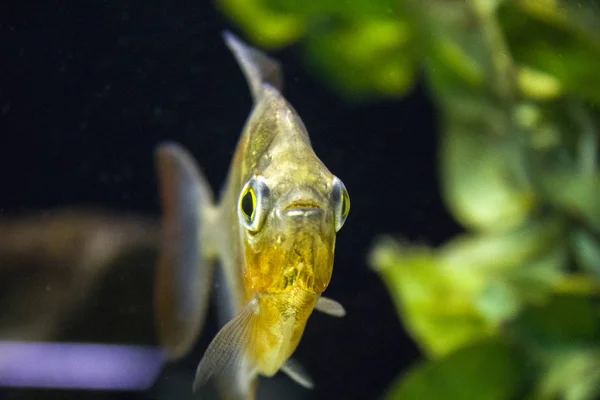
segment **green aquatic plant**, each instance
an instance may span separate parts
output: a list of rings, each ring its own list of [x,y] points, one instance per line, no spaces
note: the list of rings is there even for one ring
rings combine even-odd
[[[340,94],[353,100],[406,95],[421,74],[440,114],[439,175],[446,208],[467,231],[437,248],[407,245],[391,238],[380,238],[374,245],[369,262],[387,286],[404,325],[426,357],[409,371],[404,371],[385,393],[388,399],[511,399],[516,398],[586,400],[600,397],[600,2],[589,0],[325,0],[317,2],[294,0],[219,0],[222,10],[244,29],[248,36],[263,47],[276,48],[299,42],[310,65]]]

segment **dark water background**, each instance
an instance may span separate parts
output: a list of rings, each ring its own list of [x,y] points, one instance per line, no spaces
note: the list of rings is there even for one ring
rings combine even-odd
[[[159,215],[152,158],[154,145],[165,139],[180,141],[193,152],[215,190],[222,184],[241,128],[252,104],[244,78],[220,37],[222,29],[236,29],[206,1],[49,1],[29,2],[12,0],[0,6],[0,168],[1,180],[0,210],[4,216],[85,203],[136,214]],[[376,234],[393,233],[414,240],[438,245],[457,229],[442,207],[436,183],[436,115],[422,87],[403,100],[373,102],[366,105],[351,105],[336,97],[302,62],[298,46],[273,54],[284,63],[285,95],[304,120],[319,158],[347,185],[352,201],[351,215],[338,237],[334,275],[326,294],[344,304],[349,314],[342,321],[321,315],[312,316],[296,355],[317,383],[310,399],[376,399],[399,371],[409,366],[418,356],[418,350],[403,331],[383,284],[365,263],[368,250]],[[71,339],[113,342],[153,343],[155,338],[149,313],[152,298],[151,277],[124,276],[106,282],[92,310],[76,326],[64,327]],[[217,328],[212,313],[207,331],[191,356],[164,371],[160,378],[161,393],[191,390],[192,371]],[[156,389],[148,393],[102,393],[0,390],[0,398],[24,399],[73,398],[103,399],[114,398],[133,399],[163,398]],[[124,302],[135,305],[126,313],[118,306]],[[127,324],[136,319],[145,324]]]

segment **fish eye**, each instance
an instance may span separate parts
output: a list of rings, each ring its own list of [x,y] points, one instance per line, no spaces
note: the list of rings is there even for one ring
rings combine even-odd
[[[245,184],[241,191],[238,203],[238,214],[240,221],[249,232],[256,233],[261,229],[264,223],[268,211],[269,203],[269,198],[270,192],[263,178],[259,176],[254,176]]]
[[[349,214],[350,208],[350,200],[348,192],[345,186],[339,178],[335,177],[333,185],[333,195],[335,207],[335,227],[336,231],[340,230],[344,224]]]
[[[242,196],[240,205],[241,211],[246,219],[250,220],[254,217],[254,213],[256,205],[256,196],[254,191],[252,187],[248,187],[247,191]]]

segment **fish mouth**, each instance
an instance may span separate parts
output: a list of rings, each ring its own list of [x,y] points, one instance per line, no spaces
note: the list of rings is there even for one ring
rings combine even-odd
[[[290,216],[304,216],[314,214],[320,214],[322,211],[321,207],[313,201],[302,200],[298,200],[291,203],[285,207],[282,211],[285,215]]]
[[[283,211],[287,211],[291,209],[307,210],[310,209],[320,209],[320,206],[314,202],[305,200],[299,200],[293,202],[284,208]]]

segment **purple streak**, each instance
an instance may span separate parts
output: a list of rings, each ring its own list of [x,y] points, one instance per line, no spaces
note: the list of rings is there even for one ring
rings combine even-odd
[[[51,343],[14,342],[0,341],[0,386],[73,389],[108,390],[146,390],[153,384],[164,363],[164,358],[161,350],[153,347],[96,344]]]

